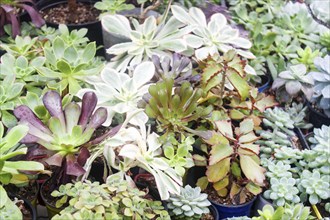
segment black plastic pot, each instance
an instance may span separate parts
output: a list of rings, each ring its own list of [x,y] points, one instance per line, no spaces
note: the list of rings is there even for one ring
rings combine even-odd
[[[272,203],[272,201],[267,199],[261,194],[259,194],[256,199],[254,204],[252,208],[252,215],[257,217],[260,216],[258,212],[258,210],[262,210],[264,206],[269,205],[273,206]]]
[[[246,216],[250,216],[251,209],[253,204],[256,199],[256,197],[255,196],[252,200],[246,203],[239,205],[226,205],[220,204],[214,201],[210,200],[217,210],[219,214],[219,219],[224,219],[234,217]]]
[[[87,28],[88,30],[86,37],[88,37],[90,41],[95,41],[97,46],[103,46],[103,42],[102,29],[101,23],[98,19],[97,21],[81,24],[67,24],[68,28],[70,31],[76,29]],[[41,0],[37,3],[37,7],[40,11],[54,7],[61,4],[67,4],[67,1],[59,0]],[[93,4],[98,1],[96,0],[77,0],[77,2],[80,2],[88,4]],[[58,28],[58,24],[53,23],[49,22],[46,21],[47,26]],[[104,48],[100,48],[97,52],[97,55],[104,55]]]
[[[209,208],[209,209],[211,213],[214,218],[214,220],[216,220],[220,219],[218,210],[216,208],[214,205],[211,205]]]
[[[58,213],[62,210],[61,208],[57,208],[48,202],[45,195],[48,194],[52,193],[50,192],[46,192],[45,189],[45,185],[49,182],[51,178],[50,178],[44,182],[41,186],[40,190],[40,194],[43,201],[46,206],[48,214],[48,218],[50,219],[57,214],[60,214]]]
[[[306,102],[307,107],[308,105],[309,111],[309,122],[313,124],[314,128],[321,128],[322,125],[326,125],[329,126],[330,124],[330,118],[326,116],[327,115],[321,113],[317,111],[313,108],[311,103],[307,101]]]
[[[35,207],[33,207],[31,203],[26,199],[11,193],[8,193],[9,198],[11,199],[18,198],[19,200],[23,200],[24,202],[24,207],[28,210],[30,211],[32,219],[30,220],[37,220],[37,213]]]
[[[310,147],[305,137],[305,136],[300,128],[295,127],[294,130],[294,131],[299,139],[300,143],[302,146],[303,150],[306,149],[310,149]]]

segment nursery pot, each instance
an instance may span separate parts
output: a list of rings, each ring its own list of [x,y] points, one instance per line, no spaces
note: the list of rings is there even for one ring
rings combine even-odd
[[[322,125],[326,125],[329,126],[330,124],[330,118],[328,117],[324,114],[315,110],[310,102],[306,101],[306,105],[308,106],[309,110],[309,122],[313,124],[314,128],[321,128]]]
[[[300,128],[295,127],[294,130],[294,131],[298,137],[301,145],[302,146],[302,150],[306,149],[310,149],[310,147],[307,141],[305,136]]]
[[[209,209],[211,214],[214,218],[214,220],[216,220],[221,219],[219,217],[219,213],[215,206],[214,206],[212,203],[210,207],[209,205]]]
[[[24,205],[25,209],[29,211],[31,215],[31,220],[37,220],[37,213],[35,207],[26,199],[17,195],[13,194],[9,192],[8,194],[9,198],[13,200],[15,198],[19,198],[17,199],[22,200],[24,201]],[[24,217],[23,215],[23,219],[26,219],[28,218],[24,218]]]
[[[224,219],[232,217],[246,216],[250,216],[251,209],[253,204],[256,199],[256,197],[255,196],[252,200],[246,203],[239,205],[228,205],[220,204],[214,201],[210,200],[217,210],[219,214],[219,220]]]
[[[37,207],[37,203],[39,191],[39,185],[36,181],[31,185],[23,187],[18,187],[14,185],[9,185],[5,186],[5,189],[10,192],[14,195],[16,195],[19,197],[23,198],[28,201],[29,201],[29,204],[33,206],[35,208]],[[24,192],[19,190],[23,188],[25,188]]]
[[[46,190],[47,185],[49,182],[51,178],[50,178],[47,180],[41,185],[40,192],[41,197],[46,206],[48,214],[48,218],[50,219],[57,214],[62,210],[61,208],[57,208],[48,201],[47,202],[46,195],[51,193]]]
[[[272,76],[271,78],[270,74],[266,73],[268,74],[266,74],[262,76],[261,75],[262,83],[261,81],[262,85],[259,87],[258,88],[258,92],[260,93],[265,91],[271,86]]]
[[[252,209],[252,215],[257,217],[260,216],[258,212],[258,210],[262,210],[264,206],[269,205],[273,206],[272,203],[272,201],[267,199],[261,194],[259,194],[256,199]]]
[[[101,22],[98,20],[95,21],[81,24],[66,24],[69,30],[71,31],[75,29],[87,28],[88,30],[87,34],[86,35],[90,41],[95,41],[97,46],[103,46],[103,42],[102,31]],[[59,0],[40,0],[37,4],[37,8],[41,11],[55,7],[61,4],[67,4],[67,1]],[[77,2],[79,2],[89,4],[93,4],[98,0],[77,0]],[[58,28],[59,24],[54,23],[46,21],[47,26]],[[98,55],[104,55],[104,48],[100,48],[97,52]]]

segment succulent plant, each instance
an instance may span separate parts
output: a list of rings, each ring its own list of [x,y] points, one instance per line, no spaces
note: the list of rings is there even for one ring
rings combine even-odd
[[[272,199],[274,204],[277,206],[284,206],[285,202],[292,203],[299,203],[300,199],[298,195],[299,191],[297,187],[296,186],[296,180],[292,178],[283,177],[279,179],[274,178],[270,179],[270,182],[271,188],[265,191],[263,195],[268,199]]]
[[[324,153],[329,154],[330,152],[329,146],[330,134],[330,127],[323,124],[321,128],[314,128],[313,132],[314,134],[315,135],[308,140],[313,144],[312,147],[313,150],[317,151],[322,154]]]
[[[270,205],[268,204],[264,206],[262,210],[258,210],[258,212],[260,216],[258,217],[254,217],[251,219],[256,220],[279,220],[294,219],[305,220],[314,219],[310,212],[310,208],[306,207],[302,204],[301,203],[293,205],[290,205],[286,203],[284,206],[280,206],[276,208],[276,210]]]
[[[217,13],[213,14],[208,23],[202,10],[198,8],[194,7],[190,8],[188,12],[183,8],[176,5],[172,5],[171,8],[174,17],[188,27],[192,29],[192,33],[184,36],[188,46],[195,49],[195,55],[198,60],[202,60],[206,58],[210,55],[218,54],[220,50],[220,52],[224,53],[232,49],[233,49],[240,55],[244,57],[250,58],[254,58],[254,56],[251,52],[247,51],[252,45],[250,41],[246,39],[239,36],[239,31],[231,27],[227,24],[227,19],[221,13]],[[255,74],[253,70],[248,72]]]
[[[264,174],[266,170],[260,166],[260,161],[253,158],[258,158],[259,150],[259,145],[253,144],[258,138],[253,131],[254,125],[252,119],[246,119],[241,122],[239,127],[234,127],[234,132],[233,130],[231,121],[223,120],[214,122],[219,132],[213,134],[211,138],[207,140],[203,140],[208,144],[211,145],[211,149],[206,173],[206,177],[200,178],[196,184],[204,190],[211,183],[213,187],[217,192],[219,196],[229,201],[233,204],[241,204],[245,203],[248,194],[256,195],[261,193],[261,187],[264,186],[265,175]]]
[[[241,216],[239,217],[234,217],[228,218],[225,220],[250,220],[252,219],[246,216]]]
[[[159,55],[171,57],[173,52],[181,52],[187,49],[186,42],[181,38],[187,33],[185,29],[180,29],[183,25],[172,16],[167,22],[159,24],[154,16],[149,17],[141,24],[135,19],[132,20],[134,29],[131,28],[129,19],[124,16],[115,14],[117,15],[105,15],[102,19],[102,25],[107,32],[121,35],[129,39],[129,42],[117,44],[107,49],[107,53],[116,55],[112,60],[112,67],[119,71],[125,71],[128,66],[133,67],[143,61],[147,61],[151,59],[153,55]]]
[[[300,103],[298,104],[294,102],[291,105],[291,107],[287,105],[285,108],[286,112],[290,115],[290,117],[294,122],[294,126],[298,128],[307,129],[311,128],[313,125],[305,121],[306,115],[307,106],[304,107],[303,103]]]
[[[298,187],[299,189],[302,193],[301,197],[303,201],[306,201],[307,197],[310,204],[314,205],[320,202],[322,198],[323,199],[325,200],[329,198],[330,198],[330,193],[328,190],[330,186],[329,181],[330,183],[330,176],[328,175],[322,175],[317,171],[313,170],[315,171],[312,172],[308,170],[304,170],[300,176],[300,181],[299,179]]]
[[[21,211],[15,203],[15,201],[13,201],[8,197],[7,193],[3,187],[4,186],[0,185],[0,206],[1,218],[4,219],[10,219],[23,220],[23,215]]]
[[[293,131],[294,125],[295,122],[292,120],[290,115],[281,108],[277,107],[272,108],[274,109],[268,109],[264,112],[264,116],[265,118],[263,120],[264,125],[265,125],[272,128],[274,131],[276,127],[277,128],[282,131],[286,133],[288,135],[293,136],[295,135]]]
[[[272,178],[280,179],[280,178],[284,177],[288,178],[292,177],[292,173],[290,171],[291,167],[289,164],[285,164],[281,161],[276,162],[278,163],[268,163],[267,169],[266,176],[271,179]]]
[[[10,54],[17,58],[17,57],[22,56],[24,57],[30,61],[35,58],[43,55],[43,49],[42,51],[43,43],[36,37],[31,38],[30,36],[17,36],[14,38],[16,39],[11,42],[5,43],[0,43],[0,48],[6,51]]]
[[[58,191],[51,192],[53,197],[61,197],[56,203],[56,207],[61,207],[64,203],[69,202],[69,206],[62,210],[60,213],[53,217],[53,220],[66,219],[91,219],[90,217],[97,219],[160,219],[169,220],[170,218],[167,212],[162,205],[160,201],[155,201],[145,198],[146,194],[145,192],[133,187],[126,181],[122,181],[118,175],[113,175],[108,177],[106,183],[102,184],[98,182],[91,182],[87,180],[84,182],[77,182],[74,184],[61,185]]]
[[[7,75],[15,75],[16,79],[15,80],[16,82],[20,82],[25,84],[25,88],[29,90],[36,89],[35,87],[38,86],[43,86],[45,83],[45,79],[42,78],[44,77],[39,76],[35,68],[37,68],[43,66],[45,59],[44,57],[37,57],[32,60],[29,62],[24,56],[20,56],[16,58],[12,55],[8,53],[6,53],[1,57],[0,70],[0,79],[5,77]]]
[[[27,153],[27,147],[23,145],[17,143],[22,140],[27,133],[29,128],[25,125],[18,125],[14,127],[4,136],[4,127],[0,121],[0,183],[5,185],[10,183],[23,185],[29,182],[28,176],[22,171],[40,171],[44,170],[44,166],[40,163],[33,161],[17,161],[9,160],[18,155],[23,155]],[[4,205],[0,205],[1,208]],[[0,200],[2,201],[3,196]]]
[[[24,84],[23,83],[15,82],[15,75],[6,75],[0,82],[0,119],[5,126],[8,127],[13,127],[16,123],[17,122],[15,117],[13,116],[11,112],[19,102],[19,97],[23,91]]]
[[[146,107],[146,113],[150,118],[154,118],[158,121],[160,125],[160,129],[166,129],[167,132],[173,131],[178,132],[185,130],[187,130],[188,123],[207,115],[213,110],[210,107],[206,108],[199,105],[197,101],[201,98],[202,94],[202,89],[198,88],[193,89],[189,82],[185,82],[174,90],[174,95],[172,92],[174,84],[174,79],[165,79],[165,80],[149,87],[149,92],[151,97],[147,106]]]
[[[192,74],[192,63],[190,59],[189,58],[176,53],[174,53],[171,60],[169,57],[160,57],[156,55],[152,55],[152,60],[156,68],[155,69],[155,75],[154,77],[156,81],[163,80],[161,79],[168,78],[172,78],[175,80],[175,84],[182,84],[183,81],[187,81],[191,83],[199,80],[199,76],[198,75],[194,76]]]
[[[203,214],[205,214],[209,213],[209,209],[208,208],[211,204],[207,199],[207,194],[203,193],[201,193],[201,189],[199,187],[193,188],[189,185],[186,185],[185,187],[181,189],[180,195],[171,195],[168,201],[167,206],[173,219],[200,219]]]
[[[49,80],[50,80],[47,85],[49,88],[58,90],[61,94],[63,93],[64,95],[68,93],[72,94],[76,94],[80,90],[83,85],[87,85],[85,79],[89,76],[98,75],[103,67],[103,63],[95,57],[96,49],[96,45],[94,41],[88,44],[83,48],[67,42],[62,36],[58,36],[51,42],[51,46],[45,46],[44,50],[46,61],[45,66],[36,68],[40,74]]]
[[[149,92],[147,91],[151,84],[150,81],[154,74],[155,66],[150,62],[143,62],[135,67],[130,77],[129,75],[123,72],[119,72],[108,66],[104,68],[99,76],[91,77],[87,78],[87,82],[88,82],[94,85],[95,89],[83,89],[78,92],[77,96],[81,98],[86,92],[90,91],[95,92],[99,99],[97,106],[103,107],[107,109],[109,114],[107,119],[104,125],[109,126],[115,113],[123,114],[133,112],[139,110],[139,102],[142,102],[142,96]],[[139,121],[146,123],[148,119],[147,115],[143,111],[129,122],[136,124],[140,123]]]
[[[81,107],[77,104],[73,102],[69,103],[63,110],[61,96],[56,91],[48,91],[43,97],[43,102],[51,117],[48,121],[48,127],[38,118],[35,115],[31,109],[25,105],[21,105],[15,108],[14,113],[19,120],[19,124],[26,124],[29,128],[28,134],[21,141],[21,143],[37,143],[49,150],[53,154],[45,161],[50,165],[59,166],[69,175],[78,176],[82,175],[85,171],[82,167],[89,155],[87,148],[82,145],[90,143],[94,131],[106,120],[107,114],[106,109],[102,108],[95,109],[97,101],[97,98],[95,94],[91,92],[85,94],[83,98]],[[64,166],[63,165],[64,159],[66,162]]]
[[[314,63],[314,59],[319,56],[320,56],[320,51],[318,50],[314,50],[313,52],[311,48],[307,46],[305,49],[300,48],[297,50],[298,58],[292,60],[291,63],[294,64],[304,64],[307,68],[307,70],[311,70],[315,69]]]
[[[302,156],[302,152],[299,150],[291,147],[287,147],[285,146],[278,149],[275,149],[274,156],[276,159],[281,160],[285,163],[288,164],[294,164],[298,161],[303,158]]]
[[[106,14],[115,14],[121,11],[134,9],[135,8],[134,5],[130,4],[126,4],[126,1],[124,0],[117,0],[113,1],[109,0],[103,0],[99,2],[95,2],[94,7],[97,9],[101,11],[102,11],[101,17]]]
[[[192,144],[194,144],[195,140],[192,136],[185,137],[182,133],[179,139],[176,138],[174,133],[169,134],[163,137],[163,146],[162,146],[164,153],[164,160],[175,170],[177,174],[183,177],[187,169],[195,165],[194,164],[192,157],[191,152],[193,149]]]
[[[179,194],[182,183],[182,178],[166,161],[166,159],[163,155],[162,143],[160,142],[159,137],[156,133],[150,133],[150,130],[147,131],[144,124],[140,126],[140,130],[132,126],[127,128],[123,128],[113,137],[117,141],[107,140],[103,143],[105,145],[104,150],[104,156],[109,166],[118,170],[122,173],[126,173],[131,167],[140,167],[152,175],[155,180],[156,185],[162,200],[168,199],[170,194]]]
[[[313,84],[314,84],[312,76],[309,74],[307,74],[307,69],[305,65],[303,64],[297,64],[299,65],[294,65],[290,66],[288,70],[279,73],[278,78],[275,79],[273,83],[272,88],[274,90],[276,89],[277,94],[280,96],[281,100],[285,101],[290,100],[290,97],[296,97],[299,93],[301,90],[308,100],[312,99],[313,91]],[[286,92],[290,96],[288,97],[286,96]]]
[[[325,205],[325,209],[329,214],[330,212],[330,203],[326,203]]]
[[[325,32],[321,34],[320,39],[320,44],[324,47],[325,47],[327,51],[330,51],[330,33],[326,31]]]
[[[330,60],[330,56],[328,55],[327,55],[323,58],[319,57],[315,58],[314,63],[316,67],[318,70],[318,72],[312,72],[308,75],[314,79],[314,86],[313,88],[314,92],[312,100],[312,102],[316,102],[317,107],[323,110],[324,113],[329,117],[330,117],[330,91]]]

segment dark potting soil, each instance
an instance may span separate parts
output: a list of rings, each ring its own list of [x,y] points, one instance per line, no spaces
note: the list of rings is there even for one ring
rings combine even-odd
[[[239,205],[239,203],[233,204],[231,200],[228,195],[226,198],[224,198],[220,197],[216,191],[212,188],[210,187],[203,191],[208,194],[208,199],[214,202],[224,205]],[[246,203],[252,200],[255,197],[251,194],[247,194]]]
[[[215,220],[213,215],[210,213],[206,214],[202,214],[204,215],[201,217],[201,220]]]
[[[30,202],[34,200],[38,192],[38,188],[36,184],[38,183],[35,183],[31,182],[29,185],[22,187],[18,187],[12,184],[5,187],[8,190],[12,193],[26,199],[26,200],[30,201]]]
[[[41,11],[41,13],[44,19],[48,22],[58,24],[82,24],[97,21],[100,13],[100,11],[94,8],[92,4],[78,3],[77,2],[77,7],[74,14],[70,13],[69,9],[68,4],[60,4],[53,8],[49,8]]]

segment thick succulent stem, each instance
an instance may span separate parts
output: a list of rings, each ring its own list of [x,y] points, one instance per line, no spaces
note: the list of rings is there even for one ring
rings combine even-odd
[[[225,84],[226,73],[226,69],[225,68],[222,72],[222,79],[220,85],[220,99],[224,98],[223,97],[224,90]]]

